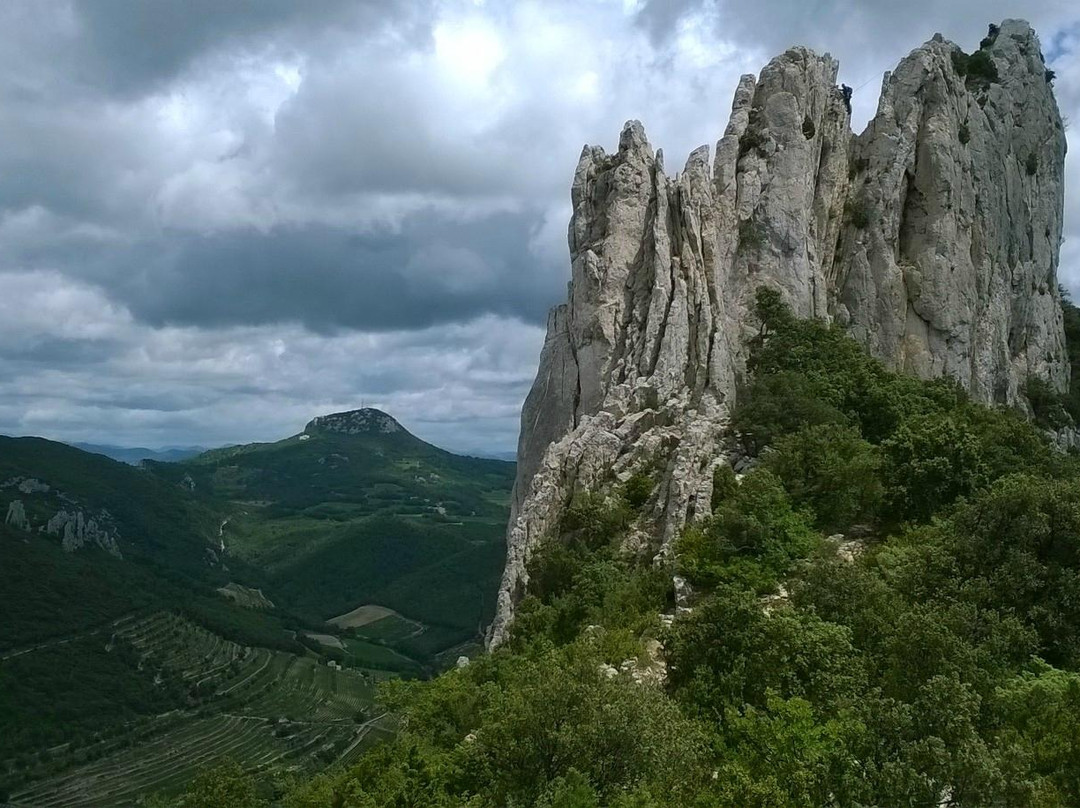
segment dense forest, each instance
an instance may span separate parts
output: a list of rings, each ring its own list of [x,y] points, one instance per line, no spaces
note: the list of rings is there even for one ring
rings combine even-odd
[[[531,559],[530,586],[507,646],[428,682],[388,682],[380,698],[403,718],[397,740],[370,750],[356,765],[301,782],[264,782],[229,767],[205,773],[182,801],[187,806],[428,806],[533,806],[547,808],[699,806],[1064,806],[1080,801],[1080,461],[1053,449],[1042,428],[1021,412],[975,404],[949,379],[926,382],[889,372],[837,327],[794,318],[775,294],[758,294],[759,332],[723,456],[742,459],[739,475],[725,462],[716,471],[711,515],[686,530],[671,559],[659,565],[626,550],[624,538],[653,482],[642,474],[572,502],[560,534]],[[1077,311],[1069,305],[1071,348],[1076,351]],[[673,576],[690,582],[683,590],[675,603]]]

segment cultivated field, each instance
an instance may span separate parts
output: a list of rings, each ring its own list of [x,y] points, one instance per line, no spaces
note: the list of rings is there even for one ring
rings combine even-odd
[[[240,646],[172,614],[161,612],[144,618],[117,623],[108,643],[126,642],[138,650],[140,671],[157,682],[182,680],[197,707],[160,716],[132,728],[131,738],[102,742],[101,750],[80,750],[82,758],[94,758],[34,783],[11,795],[10,805],[43,808],[54,806],[129,806],[142,794],[180,792],[198,771],[228,758],[251,770],[302,769],[354,760],[365,747],[390,734],[389,718],[373,711],[375,673],[332,669],[315,657]]]
[[[347,613],[329,619],[327,623],[343,629],[360,627],[397,614],[394,610],[374,604],[367,604],[356,608]]]

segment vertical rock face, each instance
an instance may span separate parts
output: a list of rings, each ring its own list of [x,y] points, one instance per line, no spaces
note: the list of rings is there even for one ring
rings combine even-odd
[[[735,93],[730,121],[711,162],[707,146],[692,152],[682,172],[671,178],[636,120],[625,125],[616,154],[586,146],[574,175],[569,243],[572,272],[568,302],[552,310],[537,377],[523,408],[505,571],[488,643],[501,643],[527,583],[527,561],[538,543],[557,534],[561,514],[577,490],[605,487],[646,466],[663,469],[637,531],[639,549],[665,553],[685,523],[707,512],[718,446],[755,324],[751,309],[754,292],[762,284],[778,289],[798,315],[837,319],[889,365],[921,376],[953,375],[981,401],[1019,402],[1026,377],[1038,375],[1062,390],[1069,380],[1055,273],[1062,215],[1063,131],[1034,33],[1025,22],[1006,21],[978,59],[967,60],[939,37],[912,52],[886,80],[876,117],[858,139],[850,131],[849,91],[836,87],[837,62],[796,47],[769,62],[758,78],[743,76]]]
[[[1068,383],[1056,273],[1062,225],[1064,134],[1037,40],[1026,22],[1007,21],[985,41],[979,55],[995,81],[969,71],[962,77],[956,47],[938,38],[915,50],[885,79],[878,112],[856,144],[851,200],[862,228],[849,223],[842,240],[833,313],[890,366],[925,377],[953,375],[980,401],[1018,402],[1027,376],[1039,376],[1061,389]]]

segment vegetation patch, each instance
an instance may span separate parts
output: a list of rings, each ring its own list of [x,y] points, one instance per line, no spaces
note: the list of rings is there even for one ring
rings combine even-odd
[[[1000,82],[1000,77],[995,63],[988,49],[987,39],[983,39],[984,45],[977,51],[969,55],[958,48],[952,51],[951,58],[952,64],[957,74],[964,79],[968,89],[974,91],[986,90],[991,84]]]
[[[850,224],[859,229],[865,229],[870,224],[870,207],[862,197],[852,197],[846,201],[844,209],[845,217]]]
[[[739,248],[745,250],[757,250],[764,246],[766,242],[766,238],[762,227],[752,217],[739,222],[738,229]]]
[[[767,156],[767,150],[768,138],[764,132],[757,126],[750,124],[739,139],[739,151],[738,155],[739,159],[751,153],[763,158]]]

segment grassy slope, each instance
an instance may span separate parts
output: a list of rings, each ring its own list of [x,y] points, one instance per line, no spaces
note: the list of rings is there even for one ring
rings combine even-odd
[[[457,456],[425,443],[406,432],[346,434],[316,430],[305,441],[295,437],[278,442],[213,450],[181,464],[150,464],[155,474],[177,484],[187,477],[230,518],[222,536],[229,550],[265,571],[272,599],[315,620],[324,620],[366,603],[378,603],[450,632],[433,632],[449,645],[475,632],[479,624],[490,618],[502,559],[504,530],[514,466],[505,462]]]
[[[12,500],[22,501],[34,528],[30,532],[0,523],[0,706],[0,726],[9,728],[0,747],[7,754],[28,753],[90,729],[117,728],[137,715],[148,715],[177,706],[177,694],[148,682],[138,665],[105,650],[112,621],[161,609],[183,614],[194,622],[236,642],[307,654],[287,631],[303,622],[279,611],[257,612],[237,607],[213,591],[231,579],[259,585],[263,580],[241,561],[229,560],[229,570],[207,563],[206,549],[221,520],[212,507],[179,487],[143,471],[105,457],[41,439],[0,439],[0,514],[5,514]],[[71,553],[62,550],[59,537],[46,535],[39,528],[61,508],[97,518],[104,509],[119,538],[123,561],[91,544]],[[15,478],[33,478],[50,486],[50,490],[27,493],[8,483]]]
[[[9,502],[16,499],[23,501],[36,528],[61,507],[69,510],[82,509],[89,515],[105,510],[112,516],[121,537],[120,547],[126,559],[154,568],[157,573],[174,580],[207,580],[203,550],[215,526],[214,516],[206,507],[178,488],[128,465],[65,445],[37,438],[0,438],[0,483],[18,477],[36,478],[52,487],[51,492],[26,494],[13,487],[0,488],[0,505],[6,513]],[[57,492],[70,499],[64,501]]]
[[[123,620],[104,633],[23,655],[0,664],[0,720],[17,730],[0,739],[0,786],[5,779],[17,805],[131,805],[142,792],[180,790],[200,768],[227,757],[250,769],[305,768],[330,764],[368,734],[364,722],[379,715],[372,707],[374,682],[383,674],[332,670],[310,654],[297,655],[235,645],[178,616],[159,611],[142,618]],[[98,716],[110,712],[126,723],[124,727],[103,725]],[[48,754],[28,754],[22,749],[52,747]],[[80,665],[69,665],[72,652],[79,655]]]
[[[219,638],[280,659],[315,657],[293,637],[293,631],[317,628],[324,619],[369,601],[383,603],[425,623],[420,631],[350,639],[345,663],[411,675],[423,673],[425,660],[471,636],[489,613],[502,556],[502,540],[513,464],[457,457],[400,432],[396,435],[316,435],[309,439],[213,451],[185,464],[152,464],[144,470],[46,440],[0,438],[0,485],[15,478],[34,478],[50,485],[49,492],[21,493],[15,484],[0,488],[0,516],[16,498],[22,501],[35,528],[29,533],[0,523],[0,725],[19,728],[5,737],[4,756],[20,768],[0,772],[0,787],[18,772],[67,771],[72,761],[54,750],[63,740],[83,744],[103,732],[123,748],[150,716],[176,709],[191,711],[191,692],[172,675],[158,685],[137,656],[106,649],[114,621],[164,613],[179,615]],[[91,545],[69,554],[37,528],[61,508],[96,516],[104,510],[119,535],[122,561]],[[279,608],[264,613],[240,608],[213,592],[230,580],[262,588]],[[207,549],[224,539],[229,549],[224,565],[208,563]],[[290,697],[276,695],[269,677],[265,699],[274,704]],[[187,476],[196,481],[194,492],[183,484]]]

